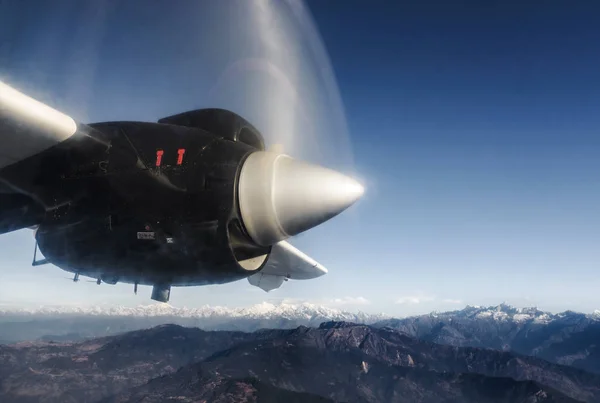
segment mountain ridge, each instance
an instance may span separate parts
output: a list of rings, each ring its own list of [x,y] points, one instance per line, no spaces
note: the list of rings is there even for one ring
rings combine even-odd
[[[311,304],[276,304],[264,303],[245,308],[230,308],[205,306],[200,308],[176,308],[163,304],[121,309],[117,307],[107,311],[100,308],[89,310],[75,308],[31,310],[23,314],[5,310],[0,316],[0,344],[11,344],[34,340],[61,342],[85,340],[148,328],[167,323],[210,330],[253,332],[263,329],[295,329],[301,326],[319,328],[332,320],[339,326],[365,324],[380,328],[389,327],[411,337],[438,344],[460,347],[474,347],[514,352],[526,356],[538,357],[556,364],[567,365],[600,375],[600,315],[567,311],[555,314],[532,307],[526,308],[516,308],[506,304],[488,307],[472,306],[449,312],[433,312],[429,314],[400,319],[361,313],[353,313]],[[92,312],[96,314],[86,314],[81,312]]]
[[[553,314],[533,308],[515,308],[505,304],[494,307],[468,307],[462,310],[424,315],[400,319],[391,318],[377,322],[372,326],[394,329],[413,337],[443,345],[484,348],[502,351],[512,351],[522,355],[538,357],[557,364],[568,365],[594,373],[600,373],[600,317],[597,313],[585,314],[569,311]]]
[[[445,346],[412,338],[398,331],[342,322],[328,322],[317,328],[273,329],[250,333],[223,331],[215,332],[170,325],[75,343],[33,343],[15,346],[0,346],[0,400],[23,403],[35,400],[47,403],[89,401],[123,402],[202,401],[223,390],[232,395],[228,401],[239,401],[243,397],[260,396],[260,388],[267,394],[283,395],[281,389],[294,392],[289,398],[300,397],[299,393],[318,395],[335,401],[384,402],[412,401],[417,402],[553,402],[600,401],[600,376],[530,357],[483,349]],[[260,385],[270,385],[266,393]]]

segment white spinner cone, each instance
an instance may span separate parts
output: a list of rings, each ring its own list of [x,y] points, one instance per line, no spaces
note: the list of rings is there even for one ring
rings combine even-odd
[[[359,199],[364,192],[363,187],[353,179],[330,169],[296,160],[286,155],[264,151],[258,151],[249,156],[242,167],[238,185],[239,205],[244,226],[255,243],[262,245],[270,245],[314,227],[330,219],[343,211]]]

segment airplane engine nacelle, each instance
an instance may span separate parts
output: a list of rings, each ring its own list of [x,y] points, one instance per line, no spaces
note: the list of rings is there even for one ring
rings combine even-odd
[[[124,260],[131,260],[126,264],[141,273],[148,267],[161,267],[156,261],[156,248],[166,255],[164,267],[154,277],[169,276],[181,278],[201,272],[209,280],[212,273],[226,281],[223,272],[230,272],[233,277],[242,278],[259,269],[269,255],[270,245],[258,245],[247,234],[241,217],[238,200],[238,182],[242,167],[248,157],[264,148],[262,137],[256,129],[241,117],[229,111],[212,109],[195,111],[165,119],[163,124],[139,122],[111,122],[90,124],[91,129],[97,131],[111,143],[107,152],[103,150],[90,160],[85,161],[85,166],[98,166],[91,182],[89,174],[79,176],[80,166],[74,163],[72,172],[65,175],[71,183],[76,183],[82,197],[80,202],[66,205],[45,216],[37,235],[40,249],[50,261],[67,269],[77,270],[77,262],[95,262],[89,265],[106,275],[115,267],[124,267]],[[107,244],[114,253],[106,255]],[[164,281],[157,278],[149,281],[158,282]],[[146,261],[153,255],[154,262]]]
[[[197,285],[193,279],[207,283],[229,282],[249,276],[262,269],[268,261],[273,245],[318,225],[340,213],[362,195],[362,186],[352,179],[329,169],[299,161],[283,154],[264,151],[261,134],[240,116],[224,110],[199,110],[164,119],[164,123],[132,122],[91,123],[90,130],[99,132],[102,147],[94,147],[84,160],[60,153],[43,156],[44,166],[61,166],[59,186],[53,187],[71,201],[46,212],[37,234],[40,249],[51,262],[69,270],[80,271],[79,267],[85,267],[99,277],[121,276],[121,281],[156,284]],[[74,146],[86,137],[69,139]],[[129,275],[116,268],[129,267]],[[67,150],[71,143],[62,145]]]

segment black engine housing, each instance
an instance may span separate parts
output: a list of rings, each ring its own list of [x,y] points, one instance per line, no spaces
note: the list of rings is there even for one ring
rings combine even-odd
[[[245,233],[237,202],[237,183],[240,169],[248,155],[265,147],[259,132],[242,118],[229,111],[211,109],[191,112],[160,120],[164,123],[120,122],[97,123],[89,125],[97,138],[101,138],[107,147],[96,147],[93,155],[88,155],[84,165],[79,160],[65,163],[63,152],[49,150],[35,157],[42,159],[35,165],[44,167],[61,166],[59,196],[70,201],[48,210],[40,223],[36,235],[40,250],[49,261],[66,270],[112,283],[121,282],[155,285],[197,285],[230,282],[250,275],[261,269],[271,249],[255,245]],[[76,145],[84,134],[79,133],[68,140]]]

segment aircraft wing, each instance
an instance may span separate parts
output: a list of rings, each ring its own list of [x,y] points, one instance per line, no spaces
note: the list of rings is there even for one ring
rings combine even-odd
[[[327,273],[327,269],[313,259],[285,241],[273,245],[271,253],[264,268],[258,273],[248,277],[249,283],[262,289],[268,292],[281,286],[283,282],[289,279],[311,279],[322,276]]]

